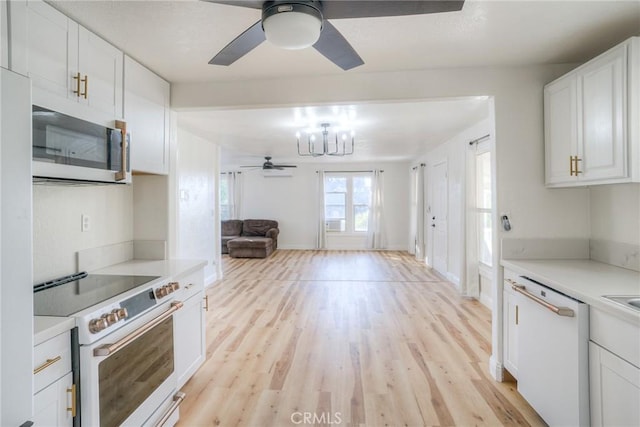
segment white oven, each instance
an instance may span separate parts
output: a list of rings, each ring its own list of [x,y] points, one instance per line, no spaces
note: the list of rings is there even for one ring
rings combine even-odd
[[[130,323],[90,344],[80,345],[81,399],[82,425],[90,426],[113,427],[122,425],[137,426],[174,425],[178,419],[178,407],[184,397],[182,393],[176,392],[177,382],[174,366],[174,313],[182,308],[182,303],[178,301],[165,301]],[[143,298],[154,299],[153,293],[141,294],[136,304],[144,304]]]
[[[173,426],[178,420],[178,408],[185,395],[178,391],[175,359],[174,314],[182,309],[183,303],[176,300],[180,284],[158,276],[112,275],[89,274],[82,272],[34,285],[34,311],[37,315],[75,317],[77,329],[72,340],[72,366],[79,403],[73,426],[107,427],[116,426]]]

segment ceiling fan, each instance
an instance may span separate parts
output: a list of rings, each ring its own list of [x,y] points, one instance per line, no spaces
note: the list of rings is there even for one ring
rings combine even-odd
[[[239,166],[242,168],[260,168],[263,170],[282,170],[286,168],[297,168],[297,166],[295,165],[283,165],[275,164],[271,162],[272,157],[268,156],[264,157],[266,161],[261,165]]]
[[[261,9],[262,15],[261,20],[255,23],[227,45],[210,60],[209,64],[228,66],[252,50],[265,40],[286,49],[300,49],[312,46],[325,57],[344,70],[348,70],[363,64],[363,60],[353,48],[328,19],[343,19],[377,17],[413,15],[458,11],[462,9],[465,0],[273,0],[269,1],[251,0],[202,0],[214,3],[257,9]]]

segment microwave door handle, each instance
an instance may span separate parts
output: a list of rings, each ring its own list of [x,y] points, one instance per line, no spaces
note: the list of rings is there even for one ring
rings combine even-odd
[[[115,173],[115,181],[121,181],[125,180],[127,176],[126,172],[127,158],[127,127],[126,122],[117,120],[115,122],[115,127],[121,131],[122,138],[121,157],[121,163],[120,170]]]

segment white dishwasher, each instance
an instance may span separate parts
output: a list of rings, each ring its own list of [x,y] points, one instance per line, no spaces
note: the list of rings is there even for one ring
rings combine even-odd
[[[506,279],[517,293],[519,310],[518,373],[518,391],[550,426],[586,426],[590,425],[589,412],[589,373],[588,352],[589,330],[589,310],[587,304],[565,295],[527,277],[521,276]]]

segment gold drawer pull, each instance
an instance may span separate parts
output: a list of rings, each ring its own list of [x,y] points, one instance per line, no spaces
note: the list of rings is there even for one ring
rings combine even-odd
[[[76,385],[72,384],[71,388],[67,388],[66,391],[71,394],[71,407],[67,407],[66,410],[70,412],[72,417],[76,417],[77,413],[76,398]]]
[[[204,309],[207,313],[209,310],[209,297],[207,294],[204,299],[205,300],[205,304]]]
[[[52,359],[47,359],[45,363],[34,369],[33,374],[34,372],[34,375],[39,373],[54,364],[62,359],[62,356],[58,356]]]

